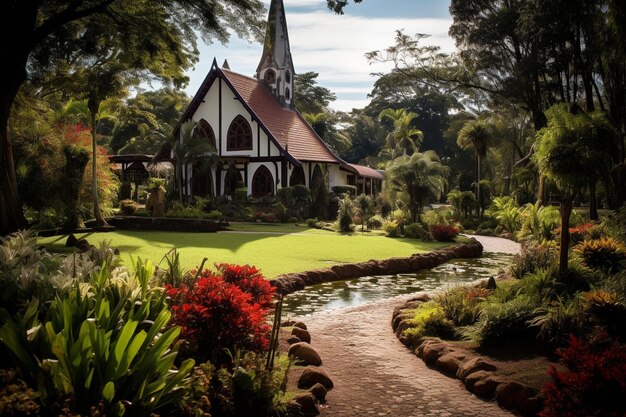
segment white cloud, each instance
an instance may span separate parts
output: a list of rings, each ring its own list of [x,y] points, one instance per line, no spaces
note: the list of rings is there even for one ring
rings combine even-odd
[[[432,36],[423,43],[440,46],[444,52],[455,51],[454,42],[447,34],[452,19],[420,18],[375,18],[333,14],[326,12],[319,11],[310,13],[298,12],[288,13],[287,17],[292,55],[296,72],[314,71],[319,73],[318,83],[334,91],[339,99],[330,105],[335,109],[349,110],[355,107],[362,107],[368,103],[366,97],[371,91],[375,78],[369,74],[377,72],[385,72],[391,69],[391,64],[369,64],[364,55],[372,50],[382,50],[394,44],[396,30],[401,29],[407,34],[425,33]],[[261,55],[262,47],[258,44],[250,44],[233,38],[230,44],[225,47],[214,45],[201,49],[201,61],[192,77],[192,81],[188,92],[193,94],[208,70],[214,55],[219,56],[218,63],[222,64],[224,58],[228,59],[231,69],[246,75],[253,75]],[[320,0],[292,0],[288,6],[307,6],[317,4]],[[363,99],[351,100],[356,95],[360,95]]]

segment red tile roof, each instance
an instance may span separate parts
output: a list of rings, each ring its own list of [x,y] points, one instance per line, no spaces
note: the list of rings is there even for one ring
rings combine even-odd
[[[342,163],[325,144],[297,111],[283,108],[258,79],[245,76],[223,68],[217,70],[222,72],[245,102],[284,150],[285,149],[296,159],[300,161],[315,161],[335,163]]]
[[[382,173],[370,167],[354,164],[347,163],[346,165],[355,170],[358,175],[364,177],[378,179],[383,180],[384,178]]]

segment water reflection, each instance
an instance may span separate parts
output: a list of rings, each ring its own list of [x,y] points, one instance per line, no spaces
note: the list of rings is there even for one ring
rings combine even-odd
[[[485,253],[483,257],[478,259],[462,259],[452,261],[429,270],[423,270],[416,273],[408,274],[374,276],[344,281],[325,283],[309,287],[286,297],[283,306],[283,315],[304,315],[319,311],[359,305],[368,302],[426,290],[432,290],[445,286],[450,286],[496,275],[511,263],[512,255],[496,253]]]

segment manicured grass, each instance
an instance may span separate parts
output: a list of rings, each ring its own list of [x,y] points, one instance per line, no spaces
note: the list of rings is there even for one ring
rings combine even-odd
[[[397,239],[357,232],[346,235],[291,225],[260,225],[251,224],[232,227],[242,233],[191,233],[136,231],[117,231],[106,233],[95,233],[87,238],[90,243],[96,245],[102,240],[109,241],[111,246],[119,249],[125,264],[131,266],[131,257],[150,258],[156,265],[169,250],[175,247],[179,252],[183,266],[188,269],[198,267],[204,257],[208,258],[207,265],[221,262],[255,265],[269,278],[288,272],[296,272],[330,266],[339,263],[365,261],[371,259],[382,259],[397,256],[407,256],[414,253],[429,251],[447,245],[439,242],[424,242],[412,239]],[[60,250],[64,247],[65,239],[52,243],[57,238],[42,238],[38,243],[49,246],[51,250]],[[263,233],[268,232],[283,232],[286,234]],[[165,267],[165,262],[160,266]]]

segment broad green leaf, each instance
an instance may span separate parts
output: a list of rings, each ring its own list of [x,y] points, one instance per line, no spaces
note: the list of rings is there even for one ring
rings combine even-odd
[[[104,400],[108,403],[111,403],[115,395],[115,386],[113,382],[109,381],[104,387],[102,391],[102,396]]]

